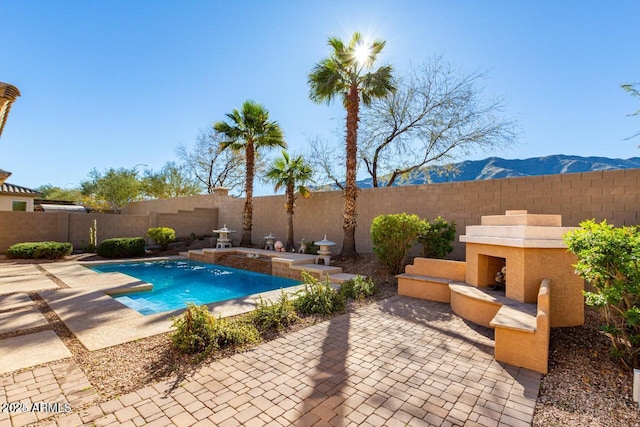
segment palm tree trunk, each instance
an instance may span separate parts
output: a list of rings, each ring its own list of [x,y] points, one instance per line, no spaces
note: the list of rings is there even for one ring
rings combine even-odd
[[[240,246],[252,247],[252,222],[253,200],[252,202],[255,159],[255,151],[253,141],[246,141],[246,166],[245,189],[246,194],[243,212],[243,228]]]
[[[287,191],[286,189],[287,197],[287,204],[286,208],[288,216],[287,231],[287,238],[285,247],[289,252],[294,246],[293,220],[295,197],[295,188],[293,182],[287,183]]]
[[[344,191],[344,212],[343,216],[344,220],[343,225],[344,235],[341,256],[348,257],[352,257],[357,255],[355,241],[355,232],[357,220],[357,201],[358,189],[356,184],[357,150],[357,135],[359,108],[359,102],[358,89],[356,84],[352,84],[349,93],[347,97],[346,106],[347,113],[346,122],[347,133],[346,138],[346,183]]]

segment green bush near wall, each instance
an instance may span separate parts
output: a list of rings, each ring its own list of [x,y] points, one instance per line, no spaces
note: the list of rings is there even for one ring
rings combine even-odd
[[[71,254],[73,247],[71,243],[63,242],[46,241],[44,242],[29,242],[14,244],[7,250],[6,255],[8,258],[17,259],[59,259]]]
[[[139,236],[135,238],[119,238],[107,239],[100,243],[97,249],[97,255],[106,258],[123,258],[141,256],[145,254],[145,240]]]
[[[452,244],[456,235],[456,225],[455,221],[448,222],[439,215],[435,220],[431,221],[424,219],[422,229],[418,237],[418,242],[422,244],[423,248],[422,253],[422,257],[444,259],[454,249]]]
[[[611,340],[611,351],[614,356],[619,357],[628,368],[640,369],[640,226],[617,227],[604,221],[597,223],[593,220],[580,222],[581,227],[565,234],[563,238],[569,250],[577,256],[578,262],[574,265],[576,273],[593,287],[593,291],[583,291],[586,305],[599,309],[604,323],[602,329]]]
[[[399,214],[380,215],[374,218],[371,227],[371,233],[374,252],[380,261],[387,266],[391,274],[397,274],[401,273],[404,267],[406,257],[410,249],[415,243],[423,228],[424,224],[422,220],[415,214],[410,214],[403,213]]]
[[[155,243],[161,246],[161,250],[167,250],[170,243],[176,239],[175,231],[171,228],[165,227],[159,227],[155,228],[148,228],[147,235],[155,241]]]

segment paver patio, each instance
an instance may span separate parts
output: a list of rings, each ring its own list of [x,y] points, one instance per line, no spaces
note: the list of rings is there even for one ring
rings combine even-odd
[[[418,426],[422,425],[529,426],[532,420],[541,375],[528,370],[506,366],[493,361],[492,330],[465,323],[451,312],[446,304],[396,296],[291,334],[204,367],[188,377],[171,379],[49,422],[48,426],[91,425],[175,425],[184,426],[293,425],[298,426],[327,425]]]

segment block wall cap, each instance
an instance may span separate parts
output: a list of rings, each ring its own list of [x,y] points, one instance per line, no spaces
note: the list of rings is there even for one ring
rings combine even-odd
[[[511,214],[505,215],[499,215],[481,216],[481,225],[497,225],[495,226],[504,225],[523,225],[536,226],[559,227],[562,225],[562,215],[555,215],[519,213],[511,213],[513,212],[523,212],[521,211],[507,211]]]

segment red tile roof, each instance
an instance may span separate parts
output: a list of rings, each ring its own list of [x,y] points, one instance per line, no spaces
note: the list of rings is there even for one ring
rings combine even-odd
[[[8,195],[6,194],[17,195],[32,196],[36,197],[42,195],[38,191],[24,187],[19,186],[7,183],[3,183],[0,187],[0,194]]]

